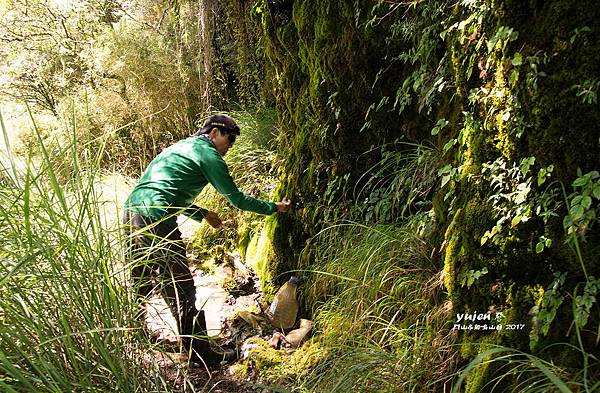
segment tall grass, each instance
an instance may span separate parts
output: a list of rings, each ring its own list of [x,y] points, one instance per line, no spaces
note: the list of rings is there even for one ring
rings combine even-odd
[[[357,207],[367,221],[378,222],[390,222],[419,212],[431,206],[431,197],[439,183],[437,172],[442,160],[442,152],[433,146],[420,143],[402,142],[397,142],[369,150],[364,154],[369,154],[380,148],[381,152],[381,159],[369,168],[365,172],[358,181],[354,190],[355,199],[364,202]]]
[[[429,256],[432,250],[422,231],[423,221],[428,219],[426,215],[418,215],[401,225],[389,225],[367,226],[355,223],[343,223],[324,230],[315,238],[312,247],[315,261],[309,281],[311,285],[307,291],[308,303],[314,305],[313,316],[322,333],[322,339],[332,350],[332,355],[314,371],[305,384],[309,391],[337,392],[358,391],[362,392],[421,391],[434,390],[443,385],[454,364],[454,352],[451,348],[452,339],[447,327],[443,301],[441,275]]]
[[[309,288],[305,290],[306,303],[312,307],[311,313],[321,334],[319,338],[331,351],[331,356],[315,368],[300,385],[308,391],[323,392],[413,392],[449,390],[452,371],[459,359],[452,345],[454,337],[448,328],[447,313],[441,268],[431,257],[433,246],[429,241],[433,220],[430,199],[437,183],[437,169],[441,155],[435,148],[418,144],[400,143],[382,147],[382,159],[370,168],[357,183],[354,193],[357,203],[348,216],[361,220],[337,222],[318,233],[305,248],[303,260],[313,261],[307,269]]]
[[[262,109],[256,112],[237,111],[229,113],[236,120],[241,129],[240,137],[226,157],[231,168],[232,174],[239,184],[251,186],[260,189],[266,197],[272,192],[275,184],[274,177],[276,158],[275,140],[277,131],[275,127],[276,115],[275,111]]]
[[[72,151],[80,148],[75,137],[70,145],[54,146],[51,157],[36,127],[41,157],[28,156],[19,166],[16,157],[0,165],[0,241],[2,245],[0,267],[0,391],[21,392],[121,391],[125,392],[168,391],[168,386],[155,367],[141,361],[148,348],[132,316],[138,311],[125,284],[126,267],[122,263],[121,236],[117,228],[109,229],[104,213],[106,204],[99,200],[97,188],[101,175],[98,165],[103,149],[89,162],[78,162]],[[66,157],[75,158],[69,165],[74,171],[66,181],[57,177],[56,163]]]
[[[571,369],[563,367],[534,355],[511,348],[502,346],[495,346],[482,352],[477,356],[459,373],[459,377],[452,392],[459,392],[466,377],[477,367],[482,365],[493,364],[495,370],[493,376],[482,388],[489,392],[500,391],[505,391],[507,381],[514,392],[559,392],[563,393],[580,392],[594,392],[600,390],[600,381],[589,378],[589,374],[593,375],[592,370],[597,370],[600,363],[598,358],[572,345],[563,343],[558,345],[564,346],[566,350],[580,352],[583,357],[590,357],[591,363],[582,369]]]

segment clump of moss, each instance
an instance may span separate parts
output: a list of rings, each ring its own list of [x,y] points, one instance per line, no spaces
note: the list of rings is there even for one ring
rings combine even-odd
[[[238,233],[239,241],[237,247],[237,249],[241,257],[241,258],[245,259],[247,250],[253,237],[254,233],[253,228],[245,222],[238,228]]]
[[[208,249],[204,249],[198,252],[197,253],[197,257],[201,262],[198,268],[206,273],[215,274],[218,268],[223,267],[228,267],[234,269],[234,266],[230,256],[226,251],[224,246],[218,245]]]
[[[315,340],[310,340],[305,343],[298,349],[291,354],[287,354],[283,348],[279,350],[272,348],[268,342],[259,337],[255,337],[246,341],[246,344],[257,346],[248,350],[248,357],[231,371],[237,375],[242,377],[246,377],[251,374],[256,375],[260,381],[271,384],[284,385],[298,381],[328,356],[328,350]]]
[[[277,230],[277,222],[276,217],[272,216],[266,219],[263,228],[255,234],[250,241],[246,251],[246,262],[254,271],[259,277],[264,298],[268,301],[272,300],[275,289],[273,283],[278,267],[278,259],[273,247],[273,232]]]
[[[224,277],[226,278],[221,279],[218,284],[222,289],[231,294],[239,290],[239,286],[235,279],[231,277]]]

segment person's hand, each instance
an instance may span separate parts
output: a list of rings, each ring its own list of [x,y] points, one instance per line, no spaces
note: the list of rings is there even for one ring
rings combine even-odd
[[[276,205],[277,211],[281,213],[287,213],[289,210],[291,206],[291,201],[289,198],[285,198],[280,201],[275,203]]]
[[[205,214],[204,218],[210,226],[216,229],[217,229],[223,226],[223,223],[220,218],[217,214],[211,211],[210,211]]]

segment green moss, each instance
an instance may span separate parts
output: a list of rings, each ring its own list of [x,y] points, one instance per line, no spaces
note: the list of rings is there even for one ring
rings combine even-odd
[[[303,377],[328,356],[329,351],[315,340],[310,340],[304,344],[298,349],[289,355],[282,349],[278,350],[271,347],[269,343],[260,337],[256,337],[247,340],[246,344],[255,345],[255,347],[248,350],[248,358],[233,370],[236,374],[242,377],[248,374],[250,368],[258,373],[258,378],[262,381],[271,384],[284,384],[299,380]]]
[[[486,390],[487,384],[493,379],[489,376],[493,375],[494,365],[488,361],[492,360],[490,355],[489,357],[483,359],[482,362],[473,368],[468,375],[465,382],[466,387],[465,392],[468,393],[479,393]],[[490,342],[494,342],[496,338],[489,336],[482,340],[478,341],[476,345],[462,345],[469,348],[461,354],[468,359],[475,357],[479,353],[483,352],[491,348]]]
[[[221,266],[227,266],[234,269],[234,266],[230,259],[229,255],[225,250],[224,246],[218,245],[207,250],[205,249],[199,253],[199,257],[201,261],[199,268],[208,273],[214,274],[217,269]]]
[[[471,119],[467,117],[467,121],[465,122],[465,126],[461,131],[464,147],[460,161],[461,167],[461,177],[463,182],[468,182],[470,181],[469,177],[473,175],[480,175],[481,163],[486,161],[489,154],[488,151],[488,147],[485,142],[486,140],[486,133],[481,129],[479,120]]]
[[[475,194],[465,203],[463,208],[458,209],[446,231],[445,239],[446,245],[444,264],[444,274],[445,284],[451,298],[456,306],[465,303],[468,298],[464,292],[459,287],[458,277],[463,272],[470,269],[479,270],[489,265],[490,259],[483,259],[480,253],[481,245],[480,240],[483,235],[491,226],[493,222],[491,210],[487,202]]]
[[[265,299],[268,301],[272,300],[275,289],[273,285],[273,281],[277,276],[279,261],[273,247],[273,239],[274,235],[277,231],[278,225],[277,216],[271,216],[266,218],[263,228],[254,235],[250,241],[246,253],[246,262],[254,271],[259,277]]]
[[[460,235],[452,233],[452,223],[451,225],[446,233],[446,242],[447,240],[444,262],[444,283],[449,295],[450,299],[457,300],[457,291],[455,287],[457,275],[457,261],[461,251]],[[456,218],[460,213],[460,209],[455,217]]]
[[[245,259],[248,248],[252,240],[252,236],[254,231],[247,223],[243,223],[238,230],[238,234],[239,240],[237,247],[239,253],[241,258]]]
[[[540,294],[539,285],[520,285],[513,283],[510,287],[508,293],[505,297],[505,308],[504,312],[505,318],[504,324],[524,324],[526,328],[514,330],[503,330],[501,334],[502,345],[520,350],[527,351],[529,347],[529,332],[531,328],[531,310]]]
[[[506,75],[505,66],[510,60],[504,56],[496,61],[494,80],[487,86],[490,93],[485,99],[486,103],[484,109],[488,111],[498,111],[487,119],[493,136],[491,141],[502,156],[509,160],[514,160],[517,147],[514,127],[510,121],[510,117],[516,116],[515,109],[512,105],[513,100],[512,95],[513,93],[507,85],[508,75]]]

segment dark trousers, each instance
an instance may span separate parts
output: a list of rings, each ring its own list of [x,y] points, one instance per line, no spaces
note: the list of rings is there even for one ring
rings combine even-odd
[[[123,217],[123,221],[128,240],[127,254],[128,260],[131,265],[131,279],[138,301],[143,305],[154,288],[160,289],[162,295],[169,307],[177,323],[183,346],[188,351],[193,349],[201,354],[211,351],[207,338],[206,322],[203,311],[197,311],[195,307],[195,298],[196,290],[186,257],[185,246],[181,238],[181,232],[169,222],[156,222],[137,213],[125,210]]]

